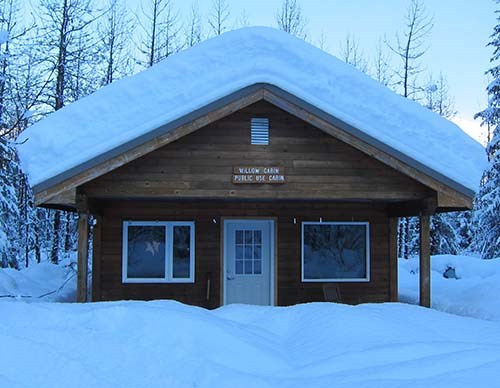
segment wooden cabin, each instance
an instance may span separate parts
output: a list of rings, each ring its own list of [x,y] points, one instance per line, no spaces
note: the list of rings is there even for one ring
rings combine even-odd
[[[33,185],[37,205],[76,210],[79,214],[78,280],[78,301],[104,301],[130,299],[174,299],[188,304],[213,308],[229,303],[243,303],[281,306],[307,302],[331,300],[352,303],[398,301],[397,242],[398,216],[420,216],[420,288],[422,305],[430,306],[429,216],[436,212],[470,209],[474,192],[471,188],[416,158],[416,152],[405,153],[295,93],[261,76],[261,81],[220,93],[205,103],[167,120],[158,120],[150,129],[99,152],[99,145],[120,133],[114,132],[96,140],[96,152]],[[134,76],[109,87],[109,95],[95,94],[64,109],[34,126],[39,132],[55,130],[65,124],[70,128],[75,125],[73,142],[58,146],[63,153],[79,142],[79,119],[90,127],[102,113],[92,112],[92,103],[108,99],[110,109],[119,109],[122,120],[108,122],[109,128],[127,124],[127,118],[133,119],[133,103],[122,108],[109,100],[132,87],[147,87],[147,82]],[[242,39],[259,47],[259,36],[289,42],[289,46],[311,50],[307,44],[283,33],[268,29],[249,29],[226,34],[195,47],[144,72],[170,71],[181,60],[194,61],[206,50],[212,52],[220,40]],[[398,104],[409,104],[437,127],[442,126],[456,132],[479,161],[478,149],[456,126],[395,95]],[[95,220],[92,226],[91,284],[87,290],[89,216]],[[385,89],[349,67],[346,71],[360,77],[367,85],[367,91]],[[44,146],[27,142],[30,152]],[[37,161],[50,168],[50,159]],[[218,50],[229,50],[226,41]],[[348,66],[333,58],[342,69]],[[299,80],[296,88],[308,87]],[[21,149],[21,159],[29,152]],[[27,139],[36,133],[28,130]]]

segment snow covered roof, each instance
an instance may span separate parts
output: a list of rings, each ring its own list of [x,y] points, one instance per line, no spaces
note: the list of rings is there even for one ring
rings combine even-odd
[[[78,101],[52,114],[30,127],[20,135],[18,148],[22,165],[35,191],[45,189],[46,183],[55,180],[69,170],[83,166],[90,161],[152,132],[159,127],[172,122],[246,87],[259,83],[270,84],[300,99],[351,127],[355,128],[363,134],[439,176],[446,177],[470,195],[477,190],[486,162],[484,148],[454,124],[414,102],[403,98],[351,66],[303,41],[288,34],[271,28],[251,27],[229,32],[181,52],[136,75],[117,81]]]

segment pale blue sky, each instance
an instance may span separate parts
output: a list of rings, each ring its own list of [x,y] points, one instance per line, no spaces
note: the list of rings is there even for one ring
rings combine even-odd
[[[427,73],[431,72],[437,76],[441,71],[448,80],[457,112],[457,119],[467,131],[476,130],[472,119],[473,115],[486,104],[485,86],[487,81],[484,73],[490,65],[489,60],[492,50],[486,46],[495,23],[495,4],[493,0],[426,0],[425,4],[428,11],[434,18],[434,29],[428,39],[429,48],[422,60]],[[308,19],[308,39],[314,42],[319,40],[322,32],[325,38],[327,51],[339,55],[341,43],[349,33],[355,37],[365,57],[372,62],[375,52],[375,47],[379,38],[393,39],[396,32],[403,29],[403,19],[410,0],[301,0],[303,15]],[[259,25],[276,26],[275,17],[276,11],[280,6],[282,0],[228,0],[231,11],[231,24],[235,23],[244,10],[248,18],[249,25]],[[211,0],[197,0],[205,17],[211,4]],[[176,5],[186,14],[191,2],[187,0],[177,0]]]

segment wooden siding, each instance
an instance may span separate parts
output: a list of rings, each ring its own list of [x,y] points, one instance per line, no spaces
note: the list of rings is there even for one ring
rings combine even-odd
[[[93,300],[150,299],[173,299],[186,303],[211,308],[220,306],[221,217],[271,217],[276,218],[278,271],[276,279],[277,305],[288,305],[305,302],[324,301],[322,283],[301,283],[301,221],[317,221],[320,217],[325,221],[368,221],[370,225],[370,250],[371,256],[370,283],[340,283],[342,296],[347,303],[390,301],[390,275],[389,220],[385,205],[372,205],[364,203],[353,204],[326,202],[273,202],[169,201],[102,201],[99,249],[101,253],[94,256]],[[195,284],[122,284],[122,220],[195,220]],[[208,277],[211,281],[210,299],[206,299]]]
[[[436,192],[413,179],[280,109],[264,101],[260,101],[160,148],[79,187],[78,191],[88,196],[93,212],[100,215],[99,238],[95,240],[93,271],[93,300],[150,299],[168,298],[195,305],[211,308],[219,306],[221,301],[221,217],[264,217],[276,219],[277,247],[276,302],[282,305],[324,300],[322,283],[301,283],[301,221],[333,221],[368,221],[370,225],[370,246],[371,254],[370,283],[340,283],[343,300],[349,303],[372,302],[395,300],[397,277],[394,244],[394,226],[389,224],[389,217],[396,215],[393,206],[424,203],[427,198],[436,198]],[[122,284],[122,220],[171,220],[196,221],[195,284]],[[286,183],[278,185],[256,184],[232,184],[232,175],[234,166],[276,166],[285,168]],[[250,145],[250,121],[251,117],[267,117],[270,121],[270,145]],[[207,301],[207,284],[209,279],[211,287]]]
[[[202,128],[98,178],[83,185],[82,189],[91,198],[193,198],[300,199],[324,199],[396,201],[408,201],[422,199],[436,194],[432,190],[412,179],[267,102],[261,101]],[[280,166],[285,168],[286,183],[281,185],[236,185],[231,182],[233,166],[258,166]],[[251,117],[268,117],[270,121],[270,142],[268,146],[250,144],[250,121]]]

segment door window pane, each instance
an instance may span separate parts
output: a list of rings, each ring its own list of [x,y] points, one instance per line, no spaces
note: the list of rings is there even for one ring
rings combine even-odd
[[[242,245],[236,245],[235,250],[235,256],[236,260],[243,260],[244,256],[244,246]]]
[[[191,247],[190,229],[191,227],[187,225],[177,226],[173,225],[173,257],[172,270],[173,278],[190,278],[190,245]]]
[[[252,265],[252,261],[248,260],[246,260],[245,263],[245,274],[252,274],[253,272]]]
[[[260,260],[255,260],[254,263],[254,274],[261,274],[262,269],[261,262]]]
[[[245,259],[248,260],[252,260],[253,256],[252,245],[246,245],[245,248]]]
[[[260,275],[262,272],[262,230],[235,230],[235,241],[235,273],[241,275],[249,275],[256,274]],[[255,261],[260,261],[256,265]]]
[[[235,269],[235,273],[238,274],[243,274],[243,261],[241,260],[237,260],[236,262]]]
[[[261,260],[262,258],[262,249],[260,245],[255,245],[254,248],[253,252],[253,256],[254,260]]]
[[[165,226],[128,226],[127,273],[127,278],[165,278]]]

